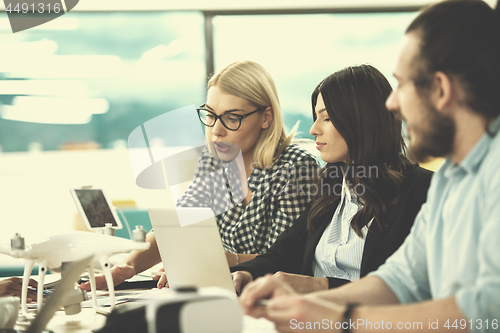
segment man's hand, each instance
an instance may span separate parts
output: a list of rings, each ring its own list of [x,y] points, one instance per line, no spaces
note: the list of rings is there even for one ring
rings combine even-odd
[[[311,295],[283,295],[275,297],[270,300],[265,308],[266,312],[265,318],[275,323],[276,329],[280,332],[331,332],[335,331],[340,332],[339,326],[342,322],[342,318],[345,307],[324,300]]]
[[[243,288],[249,283],[253,281],[253,277],[249,272],[245,271],[237,271],[233,273],[232,272],[232,277],[233,285],[235,289],[237,295],[240,295]]]
[[[275,278],[269,274],[249,283],[245,288],[240,297],[240,303],[245,313],[254,317],[258,318],[266,316],[266,307],[259,304],[258,301],[265,300],[284,295],[296,295],[292,288]]]
[[[113,280],[114,286],[115,286],[123,282],[127,279],[132,278],[136,274],[135,270],[132,266],[125,264],[121,264],[123,265],[118,265],[111,268],[111,273]],[[95,276],[96,286],[96,290],[105,290],[108,288],[105,277],[104,275]],[[91,287],[90,282],[85,282],[80,285],[80,289],[90,291]]]
[[[15,296],[21,298],[22,286],[22,278],[15,277],[11,277],[0,281],[0,297]],[[37,292],[33,290],[28,289],[28,293],[27,302],[37,301]],[[28,285],[36,289],[38,284],[34,279],[30,279]]]
[[[279,271],[273,275],[274,278],[286,284],[292,288],[295,292],[303,294],[317,291],[328,290],[328,279],[321,277],[314,277],[303,275],[287,273]]]

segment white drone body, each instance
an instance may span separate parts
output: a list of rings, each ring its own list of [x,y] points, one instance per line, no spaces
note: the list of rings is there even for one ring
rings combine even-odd
[[[0,246],[0,253],[6,254],[16,258],[25,258],[25,265],[22,288],[22,308],[23,314],[26,314],[26,307],[29,279],[34,265],[39,264],[37,300],[38,312],[42,306],[44,284],[44,280],[47,269],[60,269],[63,263],[78,261],[89,256],[93,257],[92,263],[88,268],[89,277],[91,286],[93,306],[97,310],[96,287],[93,263],[98,262],[103,270],[110,296],[111,306],[114,307],[115,301],[114,285],[110,269],[109,257],[115,254],[137,250],[145,250],[149,248],[150,244],[146,242],[138,242],[122,238],[89,232],[76,231],[68,233],[52,236],[30,245],[24,248],[24,240],[17,235],[12,240],[10,246]]]

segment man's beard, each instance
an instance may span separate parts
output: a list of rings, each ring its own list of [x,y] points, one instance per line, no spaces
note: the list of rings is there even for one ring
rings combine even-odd
[[[455,133],[455,123],[451,117],[441,114],[432,106],[426,103],[428,105],[424,105],[427,114],[426,117],[426,124],[423,126],[419,126],[416,128],[412,125],[413,135],[415,140],[409,145],[408,154],[412,161],[420,163],[428,162],[432,157],[445,157],[451,154],[453,149],[453,144]]]

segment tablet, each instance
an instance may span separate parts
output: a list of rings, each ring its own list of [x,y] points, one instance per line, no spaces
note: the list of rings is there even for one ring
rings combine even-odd
[[[122,225],[110,201],[106,197],[102,189],[69,189],[72,195],[79,212],[86,226],[90,230],[104,228],[108,222],[113,229],[121,229]]]

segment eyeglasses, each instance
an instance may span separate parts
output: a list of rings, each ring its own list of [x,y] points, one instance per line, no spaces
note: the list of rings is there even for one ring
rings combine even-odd
[[[255,113],[266,109],[266,107],[261,107],[256,110],[251,112],[244,115],[239,115],[231,113],[225,113],[220,116],[211,111],[207,110],[205,104],[197,108],[198,115],[200,120],[205,126],[209,127],[213,127],[219,118],[223,126],[229,130],[234,131],[238,130],[240,128],[242,119],[243,119]]]

